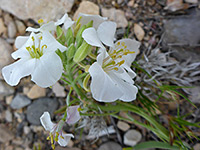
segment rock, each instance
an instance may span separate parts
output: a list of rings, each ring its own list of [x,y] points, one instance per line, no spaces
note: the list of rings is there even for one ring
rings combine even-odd
[[[95,15],[99,15],[99,9],[98,5],[95,4],[95,3],[88,1],[82,1],[79,6],[74,15],[73,18],[75,21],[77,18],[79,13],[91,14]]]
[[[34,99],[38,98],[43,97],[46,95],[46,89],[42,88],[35,84],[30,90],[27,94],[27,95],[30,99]]]
[[[9,95],[11,96],[6,96],[6,104],[9,105],[11,104],[13,97],[13,95]]]
[[[55,147],[55,150],[81,150],[78,148],[74,148],[62,147],[58,145]]]
[[[58,82],[52,86],[52,89],[56,97],[65,97],[66,95],[65,91],[63,86],[61,86]]]
[[[13,150],[15,148],[12,146],[6,146],[5,150]]]
[[[5,118],[7,122],[12,122],[12,113],[8,110],[6,110],[5,113]]]
[[[6,28],[5,26],[2,18],[0,18],[0,35],[3,34],[5,34],[7,29]]]
[[[130,0],[128,3],[129,8],[130,7],[133,7],[135,2],[135,0]]]
[[[17,36],[16,35],[17,31],[16,26],[14,22],[15,21],[12,21],[8,23],[8,36],[9,38],[13,38]]]
[[[17,29],[17,31],[18,31],[20,35],[24,35],[26,31],[25,32],[26,28],[26,27],[23,22],[19,20],[15,20],[16,25]]]
[[[188,89],[191,94],[190,93],[189,98],[193,103],[197,103],[200,104],[200,91],[199,93],[200,89],[200,86],[199,86],[192,88]]]
[[[1,72],[2,68],[7,65],[11,63],[13,60],[11,57],[11,52],[12,54],[13,50],[11,46],[11,45],[8,44],[4,39],[0,38],[0,55],[1,53],[0,58],[0,79],[3,79]]]
[[[44,113],[42,112],[48,111],[50,114],[52,118],[53,116],[53,112],[57,109],[58,105],[58,101],[56,99],[46,98],[42,98],[35,100],[29,107],[28,105],[27,112],[27,118],[29,122],[30,123],[34,125],[40,125],[40,119],[39,121],[40,116]]]
[[[172,54],[176,59],[180,61],[184,61],[188,60],[189,57],[191,57],[193,62],[198,62],[200,59],[200,45],[199,47],[200,39],[200,32],[199,28],[200,24],[200,10],[193,10],[186,16],[178,16],[172,19],[166,20],[164,24],[164,29],[165,31],[164,36],[162,42],[163,49],[168,50],[169,48],[172,50]]]
[[[103,144],[97,149],[100,150],[122,150],[122,148],[118,143],[112,142],[108,142]]]
[[[0,82],[0,95],[2,96],[6,96],[10,95],[14,93],[14,88],[6,84],[5,82],[1,81]]]
[[[11,108],[15,109],[19,109],[24,107],[30,104],[31,102],[31,100],[25,96],[20,94],[17,94],[12,101],[10,107],[11,105]]]
[[[8,128],[9,127],[2,124],[0,124],[0,142],[4,143],[9,141],[13,139],[14,137],[13,131],[12,133]]]
[[[130,129],[130,125],[125,122],[121,121],[118,121],[117,126],[120,130],[124,131],[128,131],[126,130]]]
[[[124,135],[124,144],[130,146],[135,146],[142,138],[142,137],[141,133],[136,130],[132,129],[130,130],[128,130]]]
[[[193,148],[195,149],[193,150],[200,150],[200,143],[196,143],[198,144],[195,144]]]
[[[13,21],[13,20],[10,14],[9,13],[5,13],[3,16],[4,23],[7,27],[9,23],[9,22]],[[1,4],[1,0],[0,2]],[[1,7],[1,6],[0,5],[0,7]]]
[[[33,0],[35,1],[29,0],[6,0],[1,0],[0,3],[0,8],[14,15],[22,20],[31,19],[37,21],[42,18],[46,22],[50,21],[51,20],[59,19],[65,13],[70,11],[74,3],[74,0],[51,0],[51,2],[48,1],[50,0]]]
[[[118,9],[112,8],[108,9],[104,8],[102,10],[102,15],[103,17],[107,17],[110,18],[108,19],[117,23],[117,27],[122,27],[124,28],[128,26],[128,22],[123,11]]]
[[[185,0],[185,2],[189,3],[193,3],[194,4],[198,3],[198,0]]]
[[[23,129],[23,131],[25,135],[29,134],[31,130],[30,127],[26,126],[24,126]]]
[[[144,37],[145,33],[141,26],[138,24],[134,24],[134,32],[136,36],[136,38],[140,41],[142,41]]]

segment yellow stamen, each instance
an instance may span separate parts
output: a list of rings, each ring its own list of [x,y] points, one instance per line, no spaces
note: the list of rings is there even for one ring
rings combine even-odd
[[[53,143],[51,146],[53,150],[55,149],[55,145]]]
[[[60,133],[56,132],[56,135],[54,139],[57,143],[58,142],[58,138],[59,134]]]
[[[117,45],[120,45],[120,42],[117,42]]]
[[[40,24],[41,24],[45,21],[43,19],[39,19],[38,22]]]
[[[32,35],[31,39],[32,37],[32,41],[35,41],[35,39]]]
[[[125,42],[122,42],[121,45],[124,46],[125,46]]]

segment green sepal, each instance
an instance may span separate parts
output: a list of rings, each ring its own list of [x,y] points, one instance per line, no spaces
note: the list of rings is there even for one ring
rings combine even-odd
[[[76,48],[73,43],[68,47],[67,54],[68,61],[69,61],[73,58],[76,51]]]
[[[56,30],[57,41],[63,45],[65,44],[66,38],[65,38],[63,29],[59,26],[58,27],[57,25]]]
[[[91,45],[90,45],[84,41],[83,42],[79,48],[77,50],[75,54],[73,59],[75,63],[76,62],[77,63],[82,61],[82,60],[86,58],[86,56],[90,53],[92,49]]]
[[[66,42],[67,46],[71,45],[71,43],[74,43],[74,37],[73,32],[71,28],[70,27],[67,31],[66,36]]]
[[[91,21],[87,23],[86,28],[87,28],[93,27],[93,20],[91,20]]]

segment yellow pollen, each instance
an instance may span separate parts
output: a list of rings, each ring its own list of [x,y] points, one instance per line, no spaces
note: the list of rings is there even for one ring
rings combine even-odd
[[[125,42],[122,42],[121,45],[124,46],[125,46]]]
[[[79,113],[81,110],[80,106],[77,110],[78,110]]]
[[[31,39],[32,37],[32,41],[35,41],[35,39],[32,35]]]
[[[60,137],[63,139],[65,138],[61,135]]]
[[[117,42],[117,45],[120,45],[120,42]]]
[[[41,36],[39,38],[41,41],[43,37]]]
[[[116,67],[112,68],[117,71],[118,71],[118,68]]]
[[[128,46],[124,46],[125,50],[127,47]]]
[[[48,135],[47,140],[50,140],[50,136],[49,137]]]
[[[38,22],[40,24],[41,24],[45,21],[43,19],[39,19]]]
[[[55,145],[53,143],[51,146],[53,150],[55,149]]]
[[[123,60],[117,63],[119,64],[117,65],[122,66],[120,65],[124,64],[125,60]]]
[[[122,55],[120,55],[119,58],[122,58]]]

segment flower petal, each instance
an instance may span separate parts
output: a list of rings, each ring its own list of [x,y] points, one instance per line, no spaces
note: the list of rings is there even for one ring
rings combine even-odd
[[[66,12],[65,15],[60,19],[56,22],[55,23],[56,26],[60,25],[64,23],[64,27],[66,30],[74,24],[74,20],[73,22],[72,20],[69,16],[68,18],[68,14]]]
[[[33,71],[35,67],[35,63],[36,63],[35,59],[21,59],[16,62],[7,66],[2,69],[2,74],[5,80],[9,85],[14,86],[18,84],[21,78],[22,78],[31,74]]]
[[[66,50],[67,50],[67,48],[58,42],[50,33],[51,32],[45,31],[44,31],[42,35],[41,47],[44,45],[48,46],[46,47],[48,48],[44,49],[44,53],[49,52],[54,52],[58,49],[62,52]]]
[[[83,18],[80,20],[81,25],[85,25],[86,24],[92,20],[93,20],[93,26],[96,30],[97,29],[99,25],[103,22],[107,20],[107,17],[102,17],[98,15],[93,15],[87,14],[79,13],[78,18],[81,17]]]
[[[136,99],[136,95],[138,91],[137,87],[132,84],[129,83],[124,81],[125,80],[120,79],[120,78],[117,74],[113,73],[110,73],[111,78],[116,82],[119,87],[120,91],[123,92],[123,97],[122,95],[119,99],[126,102],[129,102]]]
[[[56,30],[56,26],[54,22],[52,21],[51,21],[47,23],[42,25],[40,28],[35,28],[29,27],[25,30],[27,31],[32,32],[37,32],[42,31],[40,32],[47,31],[55,31]]]
[[[17,49],[21,48],[27,41],[29,38],[29,36],[18,36],[15,41],[15,44],[14,44]]]
[[[62,137],[61,136],[58,136],[58,142],[60,144],[60,146],[62,146],[64,147],[67,146],[68,143],[68,144],[71,138],[74,138],[73,134],[62,134]],[[62,137],[64,137],[62,138]],[[63,138],[65,138],[63,139]]]
[[[110,21],[106,21],[106,22],[101,23],[98,28],[97,31],[98,36],[101,41],[106,45],[112,47],[114,47],[114,38],[116,30],[117,24],[114,22]]]
[[[62,18],[55,22],[56,27],[57,26],[63,24],[65,21],[67,17],[68,19],[68,15],[69,14],[65,13]]]
[[[85,41],[89,44],[93,46],[100,47],[100,48],[104,48],[104,47],[101,42],[97,34],[97,30],[96,32],[95,28],[91,27],[92,28],[88,28],[83,31],[82,36]]]
[[[33,31],[25,42],[25,40],[27,37],[24,38],[22,37],[17,38],[15,44],[16,42],[17,47],[19,47],[19,49],[11,54],[11,55],[14,59],[23,58],[30,58],[30,55],[26,48],[27,47],[31,47],[33,45],[33,41],[32,38],[33,36],[36,41],[34,42],[38,43],[38,39],[37,35],[39,34],[36,35]]]
[[[50,52],[52,53],[47,53],[43,54],[43,56],[38,59],[37,60],[35,69],[33,73],[31,74],[32,78],[31,80],[35,82],[35,83],[41,87],[45,88],[51,86],[57,82],[61,77],[63,69],[63,67],[62,62],[60,58],[55,52]]]
[[[89,72],[92,78],[91,84],[90,86],[93,97],[95,99],[98,101],[103,102],[112,102],[116,100],[122,96],[123,94],[120,90],[116,83],[113,81],[107,73],[105,73],[101,66],[96,62],[94,63],[93,63],[89,69]]]
[[[75,124],[81,117],[80,118],[80,114],[78,110],[78,108],[81,106],[77,105],[79,106],[71,106],[67,108],[67,118],[66,122],[69,124]]]
[[[137,41],[132,39],[121,39],[123,40],[118,40],[115,44],[115,48],[113,49],[115,49],[120,46],[117,45],[118,42],[123,43],[124,43],[124,45],[128,48],[125,48],[132,52],[134,52],[133,54],[123,55],[121,59],[126,61],[124,62],[129,66],[131,66],[131,64],[135,59],[135,58],[139,52],[140,42]]]
[[[54,124],[51,120],[51,118],[49,112],[44,112],[42,116],[40,117],[40,121],[42,125],[45,129],[45,130],[49,131],[53,131],[52,130],[56,124]]]

